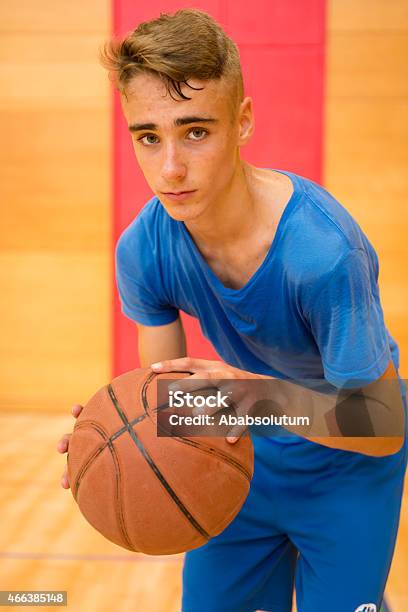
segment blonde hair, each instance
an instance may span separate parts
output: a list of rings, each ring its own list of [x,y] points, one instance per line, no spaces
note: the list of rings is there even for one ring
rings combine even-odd
[[[123,39],[114,39],[107,42],[100,51],[101,64],[109,71],[109,77],[121,93],[126,96],[126,86],[135,76],[145,73],[155,75],[163,81],[170,96],[174,99],[190,99],[182,90],[182,85],[197,89],[188,83],[191,78],[203,81],[225,79],[229,87],[233,105],[235,109],[243,99],[244,91],[242,74],[238,49],[235,44],[213,18],[205,12],[194,9],[184,9],[172,14],[161,14],[159,18],[141,24]]]

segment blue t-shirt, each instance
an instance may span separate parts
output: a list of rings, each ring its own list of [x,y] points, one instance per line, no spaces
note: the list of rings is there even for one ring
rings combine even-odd
[[[238,290],[225,287],[203,258],[183,222],[173,220],[167,213],[157,197],[151,199],[121,235],[116,248],[116,274],[123,314],[144,325],[165,325],[177,319],[179,309],[199,319],[203,333],[213,345],[221,358],[230,365],[256,373],[287,379],[324,379],[336,387],[353,387],[365,385],[379,378],[385,371],[391,358],[398,370],[399,355],[397,344],[387,331],[380,302],[378,283],[378,260],[375,251],[357,223],[339,202],[320,185],[296,174],[278,170],[292,179],[294,191],[283,212],[270,248],[263,262],[247,283]]]

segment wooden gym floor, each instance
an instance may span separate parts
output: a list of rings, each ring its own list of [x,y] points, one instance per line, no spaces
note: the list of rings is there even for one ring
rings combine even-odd
[[[22,413],[0,415],[1,444],[0,449],[0,476],[2,484],[0,496],[0,590],[66,590],[68,594],[68,609],[77,612],[180,612],[182,555],[163,557],[151,557],[126,551],[107,541],[87,524],[81,515],[69,491],[64,490],[58,485],[66,457],[55,452],[56,442],[63,433],[72,429],[73,419],[68,415]],[[408,592],[406,579],[408,567],[408,511],[405,494],[397,548],[387,588],[387,601],[392,612],[408,611]]]

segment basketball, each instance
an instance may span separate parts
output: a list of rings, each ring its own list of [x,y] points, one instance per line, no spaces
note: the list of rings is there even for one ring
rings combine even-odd
[[[223,531],[238,513],[248,494],[253,471],[253,449],[250,437],[245,434],[236,444],[229,444],[224,437],[174,436],[162,437],[157,434],[157,383],[159,379],[180,379],[188,375],[179,373],[157,375],[149,369],[136,369],[123,374],[99,390],[89,401],[78,418],[70,441],[67,470],[72,493],[83,515],[90,524],[110,541],[129,550],[154,555],[181,553],[198,547]]]

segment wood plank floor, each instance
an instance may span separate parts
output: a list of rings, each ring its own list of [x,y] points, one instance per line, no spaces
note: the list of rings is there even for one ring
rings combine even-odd
[[[72,417],[47,414],[22,413],[18,414],[0,414],[0,590],[66,590],[68,594],[68,609],[80,612],[180,612],[182,555],[163,557],[151,557],[129,552],[107,541],[88,525],[79,512],[70,492],[62,489],[59,484],[65,458],[55,452],[56,443],[63,432],[72,430]],[[387,590],[387,598],[392,612],[408,610],[408,510],[406,501],[403,508],[398,542]]]

